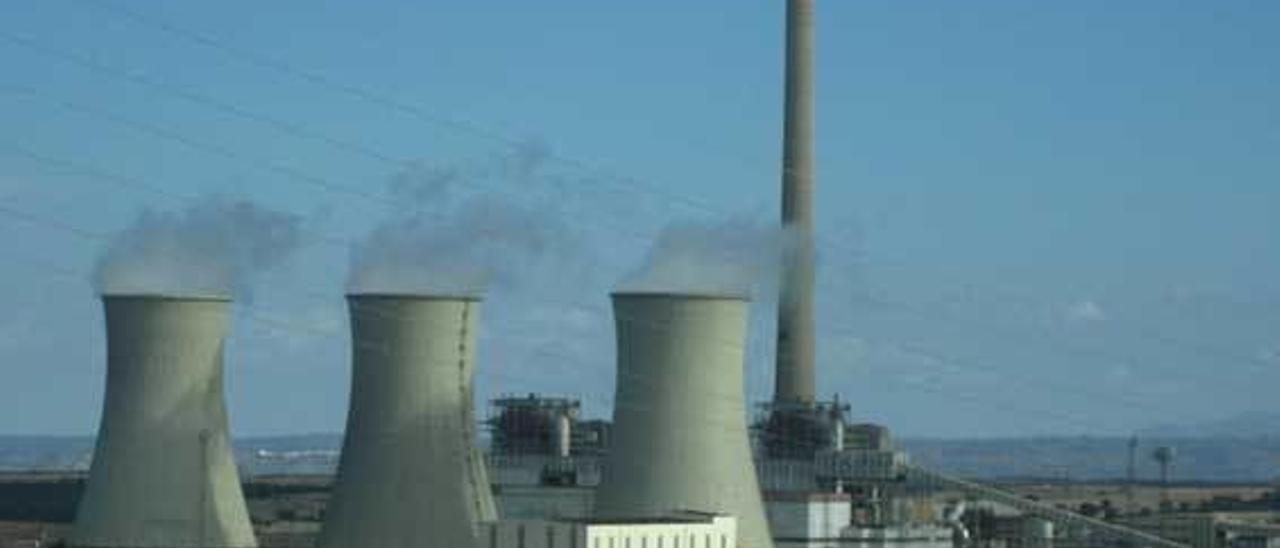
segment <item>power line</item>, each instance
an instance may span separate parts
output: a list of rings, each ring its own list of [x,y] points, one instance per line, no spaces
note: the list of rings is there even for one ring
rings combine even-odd
[[[295,137],[322,142],[341,150],[376,161],[400,167],[412,167],[412,162],[383,153],[360,143],[334,137],[312,129],[305,125],[268,115],[257,113],[182,86],[175,85],[137,73],[123,71],[85,56],[49,47],[23,36],[0,31],[0,38],[31,51],[77,65],[89,70],[202,105],[228,116],[251,121],[271,127],[281,132]]]
[[[930,358],[930,362],[948,370],[961,371],[967,376],[986,374],[999,379],[994,385],[1012,381],[1035,388],[1041,385],[1032,378],[1021,378],[1002,373],[993,373],[980,364],[955,359],[936,352],[899,344],[897,347],[920,356]],[[0,203],[0,213],[33,224],[54,227],[83,238],[100,241],[110,239],[108,235],[79,229],[74,226],[5,206]],[[276,328],[315,335],[333,336],[331,331],[297,323],[258,312],[254,304],[240,304],[250,318]],[[1020,407],[1015,404],[1002,404],[988,392],[983,395],[967,396],[952,390],[944,390],[936,386],[929,386],[925,391],[972,403],[976,402],[997,410],[1008,410],[1012,407]],[[1032,410],[1063,423],[1071,422],[1078,426],[1085,424],[1071,415],[1044,409]],[[328,294],[303,289],[294,292],[305,298],[328,303],[332,301]],[[540,347],[533,354],[547,357],[566,358],[573,360],[581,357],[554,352]],[[648,382],[644,377],[626,378],[626,382]],[[52,269],[55,273],[71,276],[71,271],[62,269]],[[1126,405],[1142,406],[1134,402],[1126,402]],[[1080,390],[1074,393],[1087,394]],[[1097,394],[1088,394],[1097,399]]]
[[[251,111],[195,91],[136,74],[126,73],[83,56],[44,46],[27,37],[0,34],[17,45],[162,92],[175,95],[232,116],[267,125],[296,137],[324,142],[341,149],[401,168],[414,165],[412,161],[387,154],[356,142],[334,137],[293,122]],[[261,67],[283,72],[317,85],[329,87],[458,130],[465,129],[476,135],[486,135],[492,140],[508,147],[523,146],[523,141],[509,138],[464,122],[455,122],[436,116],[417,106],[380,95],[363,88],[340,83],[321,74],[297,69],[286,63],[227,45],[217,40],[147,16],[138,11],[95,0],[68,0],[96,5],[119,13],[137,21],[158,26],[167,32],[214,48]],[[390,205],[390,201],[374,194],[337,184],[324,178],[261,158],[251,158],[223,146],[201,141],[176,132],[68,101],[47,98],[36,90],[9,87],[10,91],[48,100],[61,108],[97,117],[161,138],[225,157],[244,161],[256,167],[338,193],[347,194]],[[1274,365],[1261,360],[1212,348],[1207,345],[1175,340],[1144,329],[1140,334],[1151,340],[1177,346],[1202,355],[1229,359],[1261,368]],[[704,212],[721,213],[713,206],[687,197],[658,191],[656,195],[665,200],[692,206]],[[586,162],[562,156],[549,155],[550,159],[581,169],[591,170]],[[615,225],[619,233],[645,240],[649,238],[648,234]],[[622,187],[652,191],[652,187],[642,187],[634,179],[618,179]],[[836,256],[837,260],[858,266],[858,251],[850,257]],[[837,246],[840,251],[852,250]]]
[[[912,384],[911,391],[921,391],[940,396],[944,401],[1001,412],[1031,413],[1060,424],[1091,431],[1111,426],[1096,419],[1082,419],[1076,415],[1045,408],[1027,406],[999,397],[999,393],[968,394],[943,388],[934,381],[924,385]],[[302,332],[311,336],[331,337],[337,334],[334,330],[319,327],[267,314],[257,310],[255,305],[239,303],[237,307],[243,310],[245,317],[255,322],[286,332]],[[966,363],[924,350],[912,350],[933,359],[940,368],[963,371],[966,376],[991,373],[980,367],[974,367],[972,362]],[[83,280],[83,275],[71,269],[45,265],[45,269],[57,275]],[[532,354],[536,356],[573,359],[578,357],[543,349],[539,349]],[[492,379],[499,382],[511,377],[502,375],[503,369],[487,368],[478,370],[477,374],[492,375],[498,373]],[[643,378],[629,377],[624,382],[648,382]],[[600,400],[607,402],[611,399],[603,395]],[[1009,380],[1003,375],[997,375],[1002,381]],[[9,213],[5,208],[0,213]],[[1127,401],[1128,405],[1138,405]],[[308,298],[315,294],[307,293]],[[611,402],[616,406],[621,404]]]
[[[101,119],[165,140],[173,141],[200,151],[243,162],[267,172],[280,174],[327,191],[360,197],[393,208],[395,203],[378,195],[340,185],[320,176],[283,166],[264,158],[251,158],[227,147],[201,140],[170,130],[75,102],[53,98],[27,87],[0,86],[0,90],[46,101],[62,109]],[[136,179],[110,174],[104,171],[39,154],[17,144],[0,142],[0,146],[37,161],[169,198],[190,199],[195,197],[175,193],[157,185],[151,185]],[[1272,365],[1256,359],[1215,350],[1205,345],[1181,341],[1149,332],[1142,332],[1146,337],[1161,343],[1175,345],[1215,358],[1242,362],[1257,367],[1268,367]],[[904,303],[870,297],[864,297],[862,303],[903,309],[928,320],[935,319],[932,312],[925,312],[917,307]],[[1057,348],[1070,354],[1098,358],[1130,360],[1092,348],[1052,343]],[[952,318],[956,324],[969,327],[980,325],[1002,336],[1007,336],[1011,333],[1008,329],[988,323]],[[619,229],[618,232],[638,239],[647,240],[648,235],[637,231]],[[344,243],[330,237],[321,237],[331,243]]]
[[[190,197],[169,192],[162,188],[134,179],[119,176],[36,153],[16,145],[0,142],[20,154],[41,162],[82,173],[91,177],[165,196],[188,200]],[[926,320],[936,320],[931,314],[911,305],[880,299],[865,298],[864,302],[884,306],[890,306],[907,310]],[[1060,345],[1054,346],[1075,355],[1085,355],[1091,358],[1113,359],[1115,356],[1092,349]],[[322,238],[324,243],[340,246],[348,245],[348,242],[333,238]],[[968,326],[977,325],[987,325],[982,323],[975,324],[955,318],[948,318],[956,323]],[[590,305],[579,303],[578,306],[584,309],[592,309]],[[1009,336],[1009,330],[1002,330],[1001,336]],[[199,143],[185,138],[183,143]],[[161,136],[167,136],[169,133],[156,133]],[[837,325],[848,329],[849,325]],[[180,134],[173,138],[183,138]],[[131,122],[124,118],[122,122]]]
[[[387,154],[357,142],[332,136],[299,123],[252,111],[185,87],[179,86],[107,65],[82,55],[44,45],[28,37],[0,32],[0,37],[20,47],[159,92],[173,95],[218,111],[226,115],[269,126],[294,137],[322,142],[341,150],[402,169],[414,165],[413,161]],[[670,203],[679,204],[701,213],[722,216],[730,213],[712,204],[680,194],[660,189],[637,179],[596,168],[586,161],[546,151],[546,159],[589,173],[600,174],[592,182],[606,183],[617,188],[651,195]],[[378,103],[438,123],[443,120],[416,106],[379,95],[359,87],[336,83],[320,74],[294,69],[285,63],[269,59],[229,46],[218,48],[225,52],[236,51],[236,58],[257,60],[248,62],[265,67],[289,67],[277,69],[317,85],[332,87],[357,96],[379,97]],[[444,127],[469,127],[472,135],[487,135],[505,147],[517,149],[527,145],[527,141],[506,137],[463,122],[446,122]],[[840,242],[819,237],[818,241],[828,248],[848,253],[851,258],[861,257],[861,251],[844,245]],[[199,43],[220,43],[212,38],[203,37]],[[133,11],[135,17],[146,19],[144,15]],[[185,31],[180,36],[199,34]],[[855,264],[854,260],[840,257]],[[177,28],[169,23],[168,28]]]
[[[116,176],[99,171],[87,170],[81,166],[36,154],[28,154],[33,158],[48,162],[61,167],[83,171],[91,176],[100,177],[107,181],[166,195],[171,194],[136,180]],[[87,231],[49,219],[41,219],[10,208],[6,208],[11,215],[38,224],[47,224],[75,234],[97,239],[108,238],[105,234]],[[947,357],[933,350],[928,350],[918,346],[898,345],[898,349],[929,358],[939,363],[965,363],[952,357]],[[883,300],[867,300],[882,306],[893,306],[905,309],[927,320],[936,319],[923,310],[899,303]],[[1057,346],[1075,354],[1082,354],[1092,358],[1109,358],[1114,357],[1101,352],[1085,350],[1068,346]],[[328,295],[309,290],[307,297],[318,301],[327,300]],[[1002,380],[1027,380],[1026,385],[1034,386],[1042,379],[1036,378],[1021,379],[1007,376]],[[348,245],[345,241],[329,238],[322,243],[340,246]],[[1089,393],[1094,400],[1103,400],[1109,397],[1096,393]],[[583,310],[593,310],[592,306],[579,302],[578,307]],[[837,334],[846,334],[854,332],[845,324],[835,324],[848,330]],[[955,318],[950,318],[954,323],[970,325]],[[1076,387],[1077,392],[1082,394],[1086,393],[1082,387]],[[986,325],[980,323],[972,325]]]
[[[43,54],[54,56],[89,69],[125,79],[139,85],[181,97],[215,109],[225,114],[265,124],[297,137],[322,141],[339,148],[377,160],[402,166],[411,163],[358,143],[335,138],[294,122],[259,114],[201,93],[135,74],[124,73],[86,57],[47,47],[27,38],[9,35],[10,41]],[[297,70],[282,62],[268,61],[263,66],[286,71],[320,85],[337,86],[349,94],[357,94],[366,98],[381,98],[385,106],[394,106],[423,117],[430,117],[429,113],[412,105],[388,99],[359,88],[334,82],[321,75]],[[198,142],[179,134],[114,116],[115,121],[160,137],[180,142],[233,158],[244,158],[226,148]],[[317,182],[315,177],[273,164],[257,162],[268,169],[313,182]],[[714,212],[714,208],[682,196],[668,194],[663,197],[671,201],[694,205],[703,210]],[[509,146],[517,143],[498,135],[491,135]],[[585,163],[574,160],[567,162],[579,168],[588,169]],[[64,102],[62,106],[83,112],[88,110]],[[219,44],[214,40],[202,35],[202,41],[208,45]],[[350,189],[329,186],[328,190],[342,192]],[[248,52],[232,48],[244,56]],[[565,158],[554,157],[560,162]]]
[[[416,104],[397,99],[365,87],[336,80],[322,73],[303,69],[285,61],[251,50],[239,47],[204,33],[185,28],[120,4],[95,0],[66,0],[98,8],[187,41],[198,44],[250,65],[284,74],[295,79],[404,114],[456,133],[464,133],[506,148],[518,149],[528,145],[527,140],[512,137],[468,121],[442,116]],[[591,162],[574,157],[547,151],[548,159],[573,168],[605,175],[604,180],[617,181],[623,186],[635,187],[669,201],[708,213],[724,214],[716,205],[676,193],[670,192],[629,177],[602,169]]]
[[[60,109],[106,121],[155,138],[176,143],[201,152],[240,162],[267,173],[274,174],[337,194],[357,197],[392,210],[405,207],[403,203],[391,198],[338,183],[328,178],[282,164],[260,156],[247,155],[228,147],[91,106],[63,99],[54,98],[31,88],[5,85],[0,85],[0,91],[42,101]],[[10,142],[0,142],[1,146],[39,162],[59,166],[66,169],[127,184],[141,190],[170,197],[177,196],[159,187],[116,175],[111,175],[100,169],[72,163],[35,152],[22,145]],[[646,242],[650,240],[651,235],[628,224],[613,222],[603,224],[618,234]],[[501,193],[505,197],[515,197],[516,195],[494,185],[487,185],[466,177],[452,179],[477,189]],[[540,202],[536,204],[539,209],[559,212],[562,218],[570,217],[563,204]],[[405,159],[403,165],[417,165]]]

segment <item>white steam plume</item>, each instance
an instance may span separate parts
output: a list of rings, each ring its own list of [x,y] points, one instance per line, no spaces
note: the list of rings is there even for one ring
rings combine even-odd
[[[627,292],[667,292],[725,294],[745,297],[777,283],[781,268],[794,239],[789,232],[773,225],[763,225],[744,220],[732,220],[718,225],[687,223],[670,225],[661,232],[648,252],[642,265],[619,283],[617,290]]]
[[[477,295],[496,285],[512,287],[555,266],[556,262],[578,247],[573,231],[537,205],[516,204],[498,194],[474,195],[461,200],[455,205],[449,195],[453,184],[465,178],[478,180],[497,177],[504,183],[534,177],[544,154],[539,148],[501,159],[498,165],[478,170],[423,168],[392,178],[391,195],[405,207],[373,230],[366,239],[352,248],[348,290],[353,293],[398,293],[452,295]]]
[[[99,259],[94,272],[94,286],[101,294],[151,294],[249,297],[251,277],[256,273],[283,263],[300,244],[300,218],[294,215],[266,209],[251,202],[215,196],[203,199],[179,212],[145,209],[132,224],[117,236]]]

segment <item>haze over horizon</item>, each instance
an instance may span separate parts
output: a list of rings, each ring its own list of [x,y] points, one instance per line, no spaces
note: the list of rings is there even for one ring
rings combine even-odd
[[[0,237],[9,256],[0,287],[0,434],[93,434],[98,422],[105,362],[101,314],[91,281],[97,258],[146,209],[175,213],[216,194],[298,218],[301,244],[288,262],[253,277],[253,299],[239,301],[227,358],[229,411],[237,437],[342,430],[349,379],[345,303],[351,248],[413,201],[428,220],[466,219],[472,205],[501,203],[522,214],[492,229],[524,234],[530,260],[487,281],[477,400],[499,393],[541,392],[582,397],[591,415],[606,416],[612,395],[614,342],[607,293],[636,268],[665,227],[776,224],[781,125],[782,3],[715,1],[605,5],[577,0],[535,4],[510,1],[431,6],[397,0],[380,9],[301,2],[192,4],[106,0],[51,0],[0,6],[0,149]],[[995,0],[980,4],[821,1],[818,65],[818,394],[851,402],[855,418],[886,423],[900,436],[1122,435],[1160,425],[1191,425],[1280,413],[1273,388],[1280,384],[1280,184],[1280,64],[1280,5],[1260,1],[1227,5],[1086,1],[1054,5]],[[747,377],[751,400],[764,400],[772,386],[772,309],[765,291],[753,318]]]

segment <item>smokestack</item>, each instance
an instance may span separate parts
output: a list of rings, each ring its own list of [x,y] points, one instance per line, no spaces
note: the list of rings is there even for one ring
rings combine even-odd
[[[372,294],[357,294],[348,296],[352,333],[352,383],[347,425],[334,493],[317,545],[322,548],[476,547],[479,522],[496,520],[496,509],[484,464],[476,442],[472,379],[474,375],[478,300],[470,297]]]
[[[700,511],[729,514],[737,517],[742,545],[754,548],[772,548],[748,437],[744,399],[744,353],[748,305],[744,298],[692,294],[614,293],[613,300],[617,334],[617,375],[612,442],[595,502],[596,513],[603,518],[638,518],[668,516],[677,511]]]
[[[104,301],[108,352],[106,388],[102,418],[87,486],[68,542],[75,547],[202,548],[250,548],[256,546],[229,440],[223,389],[223,356],[229,301],[220,298],[106,295]]]
[[[796,244],[784,270],[778,313],[775,402],[783,404],[808,404],[813,402],[815,394],[814,359],[814,255],[812,198],[814,182],[814,158],[813,143],[814,121],[813,51],[814,47],[814,0],[788,0],[787,17],[785,116],[783,168],[782,218],[784,227],[794,232]]]

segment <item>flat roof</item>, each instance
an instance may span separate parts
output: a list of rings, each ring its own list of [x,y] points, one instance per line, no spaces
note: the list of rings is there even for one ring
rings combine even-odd
[[[599,525],[623,525],[646,524],[681,523],[711,523],[718,517],[730,517],[726,514],[688,510],[681,510],[670,514],[658,516],[632,517],[604,518],[600,517],[556,519],[552,520],[557,522]]]
[[[803,502],[843,502],[851,500],[851,495],[847,493],[802,492],[786,491],[766,491],[762,494],[766,501]]]

